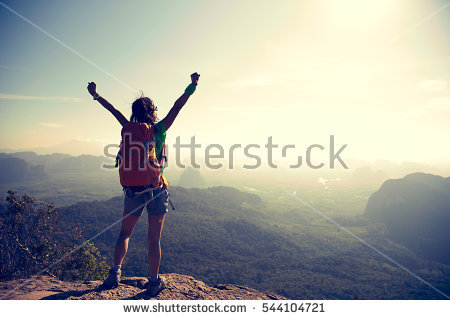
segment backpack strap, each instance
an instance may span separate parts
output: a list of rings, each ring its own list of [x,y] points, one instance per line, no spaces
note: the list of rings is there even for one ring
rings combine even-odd
[[[121,156],[122,156],[120,148],[119,150],[116,157],[115,162],[115,167],[117,168],[119,165],[120,160],[121,162]]]

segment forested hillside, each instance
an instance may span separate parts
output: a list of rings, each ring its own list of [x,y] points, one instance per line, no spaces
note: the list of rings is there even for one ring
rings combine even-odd
[[[260,290],[272,290],[290,298],[303,299],[352,299],[355,294],[366,299],[441,299],[441,295],[396,266],[360,242],[339,230],[304,207],[293,209],[290,205],[285,207],[279,201],[277,209],[266,203],[257,196],[226,187],[202,189],[187,189],[175,187],[170,190],[177,209],[167,214],[162,238],[163,255],[160,272],[165,273],[172,272],[190,275],[209,284],[228,283],[250,286]],[[110,261],[119,229],[123,205],[123,197],[116,197],[106,201],[82,202],[62,209],[65,221],[79,224],[88,239],[107,229],[92,241]],[[378,224],[373,224],[363,219],[349,217],[346,221],[348,228],[380,250],[445,292],[450,290],[450,267],[441,264],[427,261],[417,257],[413,252],[385,238],[383,228]],[[145,212],[130,241],[129,251],[123,269],[125,275],[147,275],[147,220]]]

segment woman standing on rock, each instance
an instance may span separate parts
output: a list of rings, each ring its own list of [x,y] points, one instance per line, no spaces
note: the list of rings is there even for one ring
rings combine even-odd
[[[157,123],[157,108],[150,98],[142,96],[132,104],[132,114],[129,121],[105,99],[96,92],[96,86],[95,82],[90,82],[87,88],[90,94],[106,109],[112,113],[122,126],[120,150],[117,158],[119,167],[120,180],[125,194],[122,224],[121,230],[115,246],[113,267],[109,271],[109,277],[103,282],[102,289],[108,289],[118,287],[120,280],[122,263],[127,251],[129,240],[136,224],[146,206],[148,214],[148,258],[150,274],[147,291],[151,296],[155,296],[166,287],[164,282],[158,274],[161,256],[160,240],[165,217],[168,210],[169,195],[167,191],[168,184],[163,174],[165,159],[165,140],[166,132],[171,126],[180,111],[195,90],[200,76],[197,72],[191,75],[191,82],[163,120]]]

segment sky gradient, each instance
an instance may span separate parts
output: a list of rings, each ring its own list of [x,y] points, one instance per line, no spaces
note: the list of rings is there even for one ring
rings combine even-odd
[[[192,96],[169,132],[168,142],[172,143],[177,135],[187,142],[193,134],[201,144],[265,143],[270,135],[279,145],[296,144],[300,150],[313,143],[326,144],[330,135],[334,134],[338,144],[348,144],[347,157],[367,160],[384,159],[397,161],[446,162],[450,161],[450,125],[450,7],[448,1],[388,0],[369,1],[332,0],[324,1],[2,1],[6,5],[60,41],[53,39],[3,6],[0,6],[1,47],[0,60],[0,148],[29,148],[53,145],[75,139],[105,144],[120,142],[120,124],[86,92],[87,81],[95,81],[99,92],[126,116],[130,116],[131,104],[141,90],[155,101],[163,117],[189,84],[189,75],[195,71],[201,74],[197,92]]]

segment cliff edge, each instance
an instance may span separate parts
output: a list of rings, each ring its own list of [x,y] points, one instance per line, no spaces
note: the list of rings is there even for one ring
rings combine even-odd
[[[84,281],[66,282],[50,276],[43,276],[0,282],[0,299],[23,300],[286,300],[288,299],[278,294],[267,292],[263,292],[242,286],[227,284],[218,284],[210,287],[203,282],[195,279],[193,277],[171,273],[171,274],[160,274],[168,287],[160,292],[157,297],[152,298],[146,293],[144,288],[148,280],[144,277],[123,277],[119,288],[108,290],[100,290],[99,287],[103,281]]]

